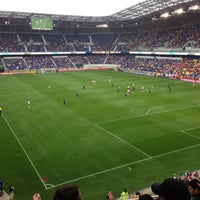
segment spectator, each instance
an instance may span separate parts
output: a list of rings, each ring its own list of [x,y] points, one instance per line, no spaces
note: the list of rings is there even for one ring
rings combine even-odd
[[[188,188],[191,198],[191,200],[200,200],[200,181],[198,179],[194,179],[188,182]]]
[[[57,190],[54,196],[53,200],[82,200],[81,194],[79,190],[78,186],[74,185],[66,185],[58,189]]]
[[[3,193],[3,180],[0,180],[0,194],[4,194]],[[0,195],[0,196],[1,196],[2,195]]]
[[[153,197],[149,194],[144,194],[139,196],[139,200],[153,200]]]
[[[109,191],[106,196],[106,200],[112,200],[113,199],[113,195],[111,191]]]
[[[153,183],[151,186],[152,191],[156,194],[160,196],[158,197],[164,200],[188,200],[190,199],[190,195],[186,185],[185,183],[177,179],[171,178],[167,178],[169,179],[165,179],[162,183]]]
[[[36,192],[33,196],[33,200],[41,200],[41,196],[40,196],[39,192]]]
[[[140,192],[136,192],[135,194],[134,192],[133,198],[135,199],[139,199],[140,196]]]
[[[10,200],[13,200],[14,198],[14,193],[15,189],[13,185],[12,184],[9,186],[9,190]]]
[[[175,172],[173,175],[174,180],[175,179],[177,179],[177,176]]]
[[[123,192],[121,194],[121,200],[127,200],[129,196],[128,197],[128,193],[126,189],[126,187]]]

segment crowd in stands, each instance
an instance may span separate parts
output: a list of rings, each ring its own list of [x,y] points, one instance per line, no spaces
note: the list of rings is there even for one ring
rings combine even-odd
[[[50,68],[54,68],[55,66],[53,62],[52,63],[52,58],[48,56],[27,56],[29,57],[25,57],[24,59],[27,65],[28,69],[39,69]]]
[[[200,52],[200,27],[197,23],[188,25],[171,28],[164,30],[138,33],[122,33],[116,34],[112,33],[106,34],[49,34],[45,33],[41,34],[37,33],[0,33],[0,52],[2,55],[0,58],[0,67],[4,67],[5,71],[22,70],[35,70],[48,68],[52,69],[81,67],[85,65],[118,65],[122,70],[141,71],[150,72],[154,75],[164,76],[176,78],[183,78],[196,80],[200,80],[200,61],[199,57],[189,57],[185,58],[181,57],[176,58],[172,56],[170,57],[137,56],[126,53],[132,51],[149,50],[153,51],[159,48],[168,51],[174,49],[178,49],[181,51],[188,49]],[[17,55],[17,57],[5,55],[6,52],[15,53],[23,52],[25,54],[21,56]],[[54,55],[44,54],[49,52],[57,52]],[[42,53],[40,54],[29,55],[30,52]],[[79,54],[76,52],[85,52],[88,54]],[[69,54],[62,54],[62,52],[72,52]],[[120,54],[110,53],[111,52],[117,52],[120,51]]]
[[[72,52],[83,51],[125,51],[140,50],[144,49],[149,50],[153,50],[157,48],[165,48],[169,49],[178,48],[183,50],[187,47],[199,48],[200,44],[200,28],[199,24],[192,24],[188,25],[182,26],[166,29],[147,32],[127,33],[123,33],[115,34],[117,33],[97,34],[68,34],[70,35],[65,34],[31,33],[0,33],[0,52],[35,52],[37,49],[37,52],[59,52],[68,51]]]
[[[6,71],[21,70],[33,70],[53,68],[59,69],[60,68],[71,68],[82,67],[85,65],[113,65],[120,66],[121,69],[126,71],[135,72],[137,71],[150,72],[155,76],[160,76],[169,77],[177,79],[183,78],[187,79],[196,80],[200,80],[200,59],[195,58],[189,59],[191,58],[171,58],[149,57],[141,57],[129,55],[76,55],[71,55],[67,56],[35,56],[15,57],[11,57],[0,58],[0,66],[5,66]]]

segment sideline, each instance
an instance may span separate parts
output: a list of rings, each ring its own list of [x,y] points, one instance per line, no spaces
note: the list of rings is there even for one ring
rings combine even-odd
[[[39,173],[32,161],[26,151],[22,144],[16,135],[14,130],[12,128],[8,121],[3,113],[1,113],[1,114],[7,125],[11,131],[13,135],[17,141],[24,153],[27,158],[32,166],[37,175],[44,186],[46,189],[46,185],[45,185],[43,180],[42,179],[42,178]]]

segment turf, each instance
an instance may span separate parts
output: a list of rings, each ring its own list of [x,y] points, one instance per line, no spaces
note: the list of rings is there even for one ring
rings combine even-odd
[[[5,191],[11,182],[16,188],[16,199],[22,200],[31,198],[34,192],[39,191],[43,199],[51,200],[56,189],[66,183],[78,184],[85,200],[98,199],[104,199],[107,191],[112,190],[115,197],[119,197],[125,187],[130,193],[149,186],[154,181],[160,181],[174,173],[180,176],[188,169],[192,171],[198,169],[200,165],[199,155],[200,147],[200,85],[162,78],[158,78],[111,71],[79,71],[79,72],[0,76],[0,106],[4,109],[0,118],[0,149],[1,155],[0,178],[4,180]],[[131,92],[129,96],[124,96],[128,86],[135,83],[135,90]],[[43,175],[47,177],[47,184],[42,181]],[[31,100],[31,108],[27,107],[27,100]],[[144,92],[140,91],[141,86],[145,86]],[[153,86],[153,91],[149,94],[149,88]],[[96,85],[91,84],[92,80],[96,80]],[[171,86],[172,90],[168,92],[168,86]],[[66,105],[62,104],[65,97]],[[47,89],[50,84],[51,90]],[[119,93],[116,90],[120,87]]]

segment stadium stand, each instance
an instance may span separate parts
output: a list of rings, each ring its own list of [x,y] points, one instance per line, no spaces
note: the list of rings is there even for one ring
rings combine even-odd
[[[178,66],[179,70],[186,60],[181,55],[181,52],[199,52],[200,32],[198,25],[190,24],[184,26],[175,27],[165,30],[137,33],[100,34],[68,35],[58,34],[12,33],[0,33],[0,46],[1,52],[9,52],[16,56],[21,52],[25,53],[19,58],[17,58],[2,56],[3,60],[3,65],[6,71],[17,70],[32,69],[45,68],[63,67],[63,65],[60,66],[58,60],[61,56],[62,52],[72,52],[72,55],[78,52],[86,52],[81,56],[64,56],[69,59],[65,67],[77,66],[77,62],[82,65],[87,64],[119,64],[124,68],[134,68],[136,64],[139,64],[140,70],[144,69],[141,66],[145,64],[148,67],[154,65],[155,72],[159,71],[156,66],[163,67],[164,64],[170,66],[175,59],[168,57],[168,59],[163,59],[157,52],[156,55],[160,56],[159,60],[154,54],[154,59],[144,58],[143,56],[143,62],[141,58],[137,59],[135,55],[131,55],[128,52],[136,50],[139,51],[150,51],[155,52],[160,51],[162,56],[162,52],[179,51],[180,55],[176,55],[182,60]],[[195,77],[198,77],[198,62],[199,58],[197,57],[187,56],[188,63],[195,63],[195,69],[189,69],[188,72],[195,71]],[[48,51],[51,55],[53,51],[60,56],[56,58],[57,64],[53,62],[54,59],[50,56],[39,58],[37,53],[42,53],[43,57]],[[27,59],[27,55],[32,52],[36,52],[35,56],[31,56],[31,58]],[[27,64],[24,60],[32,61]],[[192,64],[186,67],[191,68]],[[120,57],[118,52],[118,50],[120,53]],[[37,63],[37,66],[33,63]]]

